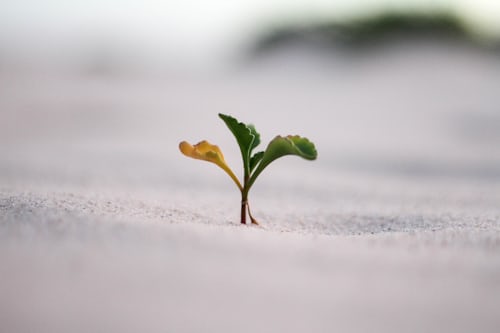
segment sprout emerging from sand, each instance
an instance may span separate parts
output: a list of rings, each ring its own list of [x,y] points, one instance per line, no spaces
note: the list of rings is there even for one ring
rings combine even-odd
[[[261,172],[273,161],[283,156],[290,155],[296,155],[308,160],[315,160],[317,156],[317,152],[313,143],[306,138],[297,135],[293,136],[276,136],[268,145],[265,151],[260,151],[253,154],[253,150],[260,144],[260,135],[256,130],[254,126],[245,124],[228,115],[219,114],[220,117],[231,131],[236,139],[241,151],[243,162],[244,175],[243,186],[230,168],[229,168],[219,147],[203,140],[194,146],[184,141],[180,143],[179,147],[181,152],[185,155],[192,158],[203,160],[214,163],[225,171],[236,184],[241,193],[241,223],[246,225],[246,217],[247,211],[253,224],[258,224],[251,214],[248,202],[248,194],[250,189]]]

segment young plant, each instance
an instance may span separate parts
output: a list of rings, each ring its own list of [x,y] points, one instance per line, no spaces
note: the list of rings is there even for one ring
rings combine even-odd
[[[260,135],[256,130],[254,126],[245,124],[228,115],[220,114],[219,116],[225,123],[236,139],[241,151],[243,163],[243,185],[228,166],[219,147],[204,140],[193,146],[185,141],[181,142],[179,146],[181,152],[185,155],[192,158],[203,160],[216,164],[226,172],[236,184],[241,193],[241,223],[245,224],[247,211],[252,223],[258,224],[251,214],[248,202],[248,193],[257,178],[268,165],[275,160],[283,156],[290,155],[296,155],[308,160],[315,160],[317,156],[317,152],[313,143],[306,138],[297,135],[293,136],[289,135],[285,137],[277,136],[269,143],[265,151],[260,151],[253,154],[253,150],[260,144]]]

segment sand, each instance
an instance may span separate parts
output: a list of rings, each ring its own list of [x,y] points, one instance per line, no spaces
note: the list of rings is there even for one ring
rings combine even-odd
[[[468,50],[451,57],[449,48],[380,54],[374,59],[343,60],[326,71],[311,67],[301,68],[293,57],[279,67],[263,63],[252,69],[224,75],[148,77],[88,76],[81,74],[1,73],[0,91],[0,329],[5,332],[497,332],[500,325],[500,177],[499,59]],[[265,143],[277,134],[303,134],[317,144],[319,160],[310,162],[291,157],[278,161],[263,173],[250,194],[252,209],[262,226],[242,226],[238,223],[239,203],[238,191],[229,178],[213,165],[185,158],[177,150],[178,141],[207,139],[219,145],[236,171],[240,165],[237,145],[216,115],[220,111],[256,124]]]

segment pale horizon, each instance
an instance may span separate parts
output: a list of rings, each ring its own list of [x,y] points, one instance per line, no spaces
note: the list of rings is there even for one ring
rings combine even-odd
[[[381,11],[446,11],[458,17],[475,34],[483,36],[497,36],[500,32],[500,4],[485,0],[477,1],[468,0],[444,1],[377,1],[373,0],[349,1],[300,0],[292,3],[284,1],[245,0],[234,2],[215,1],[209,2],[185,1],[181,3],[149,1],[72,1],[66,2],[26,0],[0,4],[0,61],[14,60],[20,62],[27,61],[34,57],[60,63],[81,56],[90,50],[97,49],[131,52],[131,57],[140,57],[146,54],[149,61],[164,61],[182,64],[203,64],[224,61],[259,34],[277,25],[287,22],[303,23],[327,19],[343,20],[353,17],[376,14]]]

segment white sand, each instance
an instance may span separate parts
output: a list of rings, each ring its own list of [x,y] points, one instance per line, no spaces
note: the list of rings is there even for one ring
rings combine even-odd
[[[398,53],[336,65],[328,72],[319,73],[313,68],[298,69],[292,58],[295,76],[285,69],[206,78],[127,79],[1,74],[0,92],[0,331],[10,332],[498,332],[500,321],[500,130],[499,60],[467,51],[451,57],[448,52],[423,50],[413,55]],[[317,144],[320,158],[313,163],[292,158],[278,162],[263,173],[251,193],[252,208],[263,227],[246,227],[238,225],[238,192],[227,176],[212,165],[184,158],[177,150],[178,141],[207,139],[221,146],[234,170],[239,166],[238,147],[215,113],[222,111],[256,124],[266,142],[276,134],[305,134]]]

